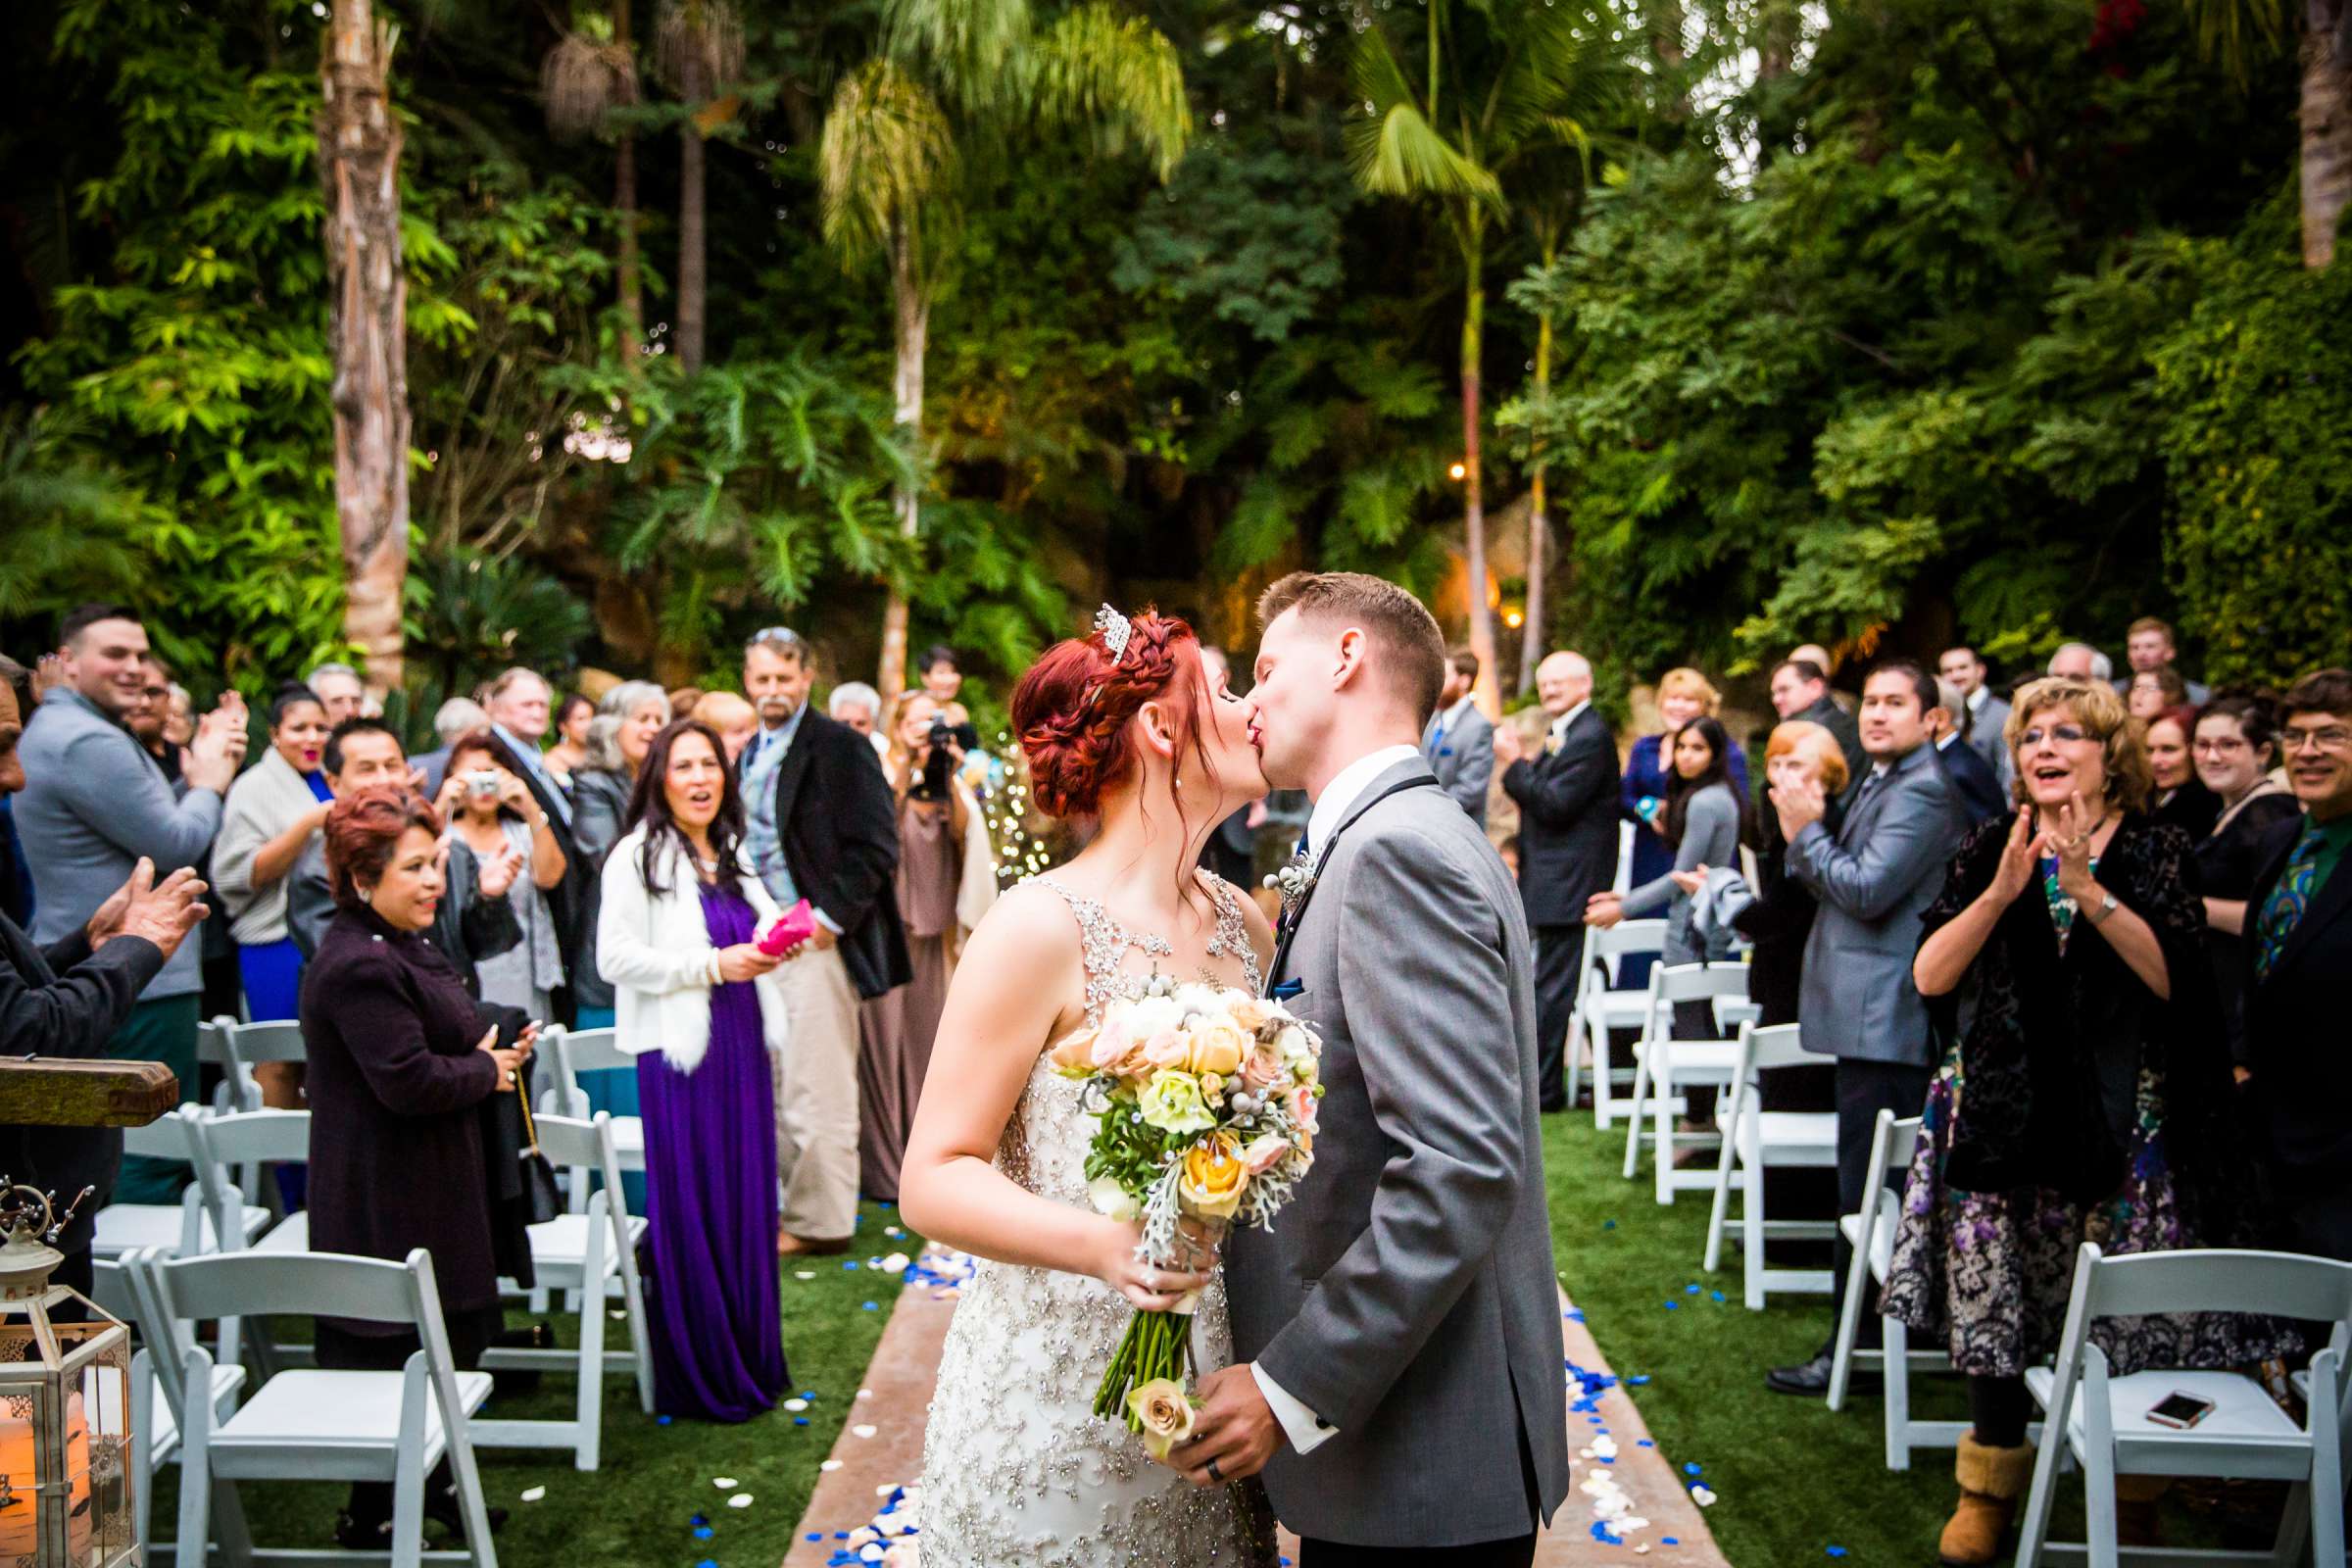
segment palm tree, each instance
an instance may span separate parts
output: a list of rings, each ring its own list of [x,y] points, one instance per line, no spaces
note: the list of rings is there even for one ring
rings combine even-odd
[[[542,82],[547,120],[552,132],[564,141],[604,132],[611,111],[636,105],[641,97],[632,43],[630,0],[613,0],[610,17],[610,37],[602,40],[568,29],[543,63]],[[626,324],[630,353],[644,339],[637,225],[637,185],[634,132],[623,127],[614,137],[614,208],[621,214],[616,296]]]
[[[2209,54],[2220,55],[2242,79],[2251,49],[2278,50],[2289,34],[2299,34],[2301,142],[2299,166],[2302,245],[2305,268],[2318,270],[2332,265],[2338,229],[2352,201],[2352,0],[2191,0],[2201,44]]]
[[[402,256],[399,175],[402,130],[389,103],[389,69],[398,29],[373,18],[369,0],[334,0],[321,66],[322,106],[318,124],[321,177],[325,189],[329,337],[335,368],[330,396],[334,436],[335,496],[346,583],[345,636],[366,654],[368,686],[378,695],[400,686],[403,674],[403,597],[408,564],[410,415],[406,378],[405,270]]]
[[[709,98],[720,84],[740,78],[744,68],[744,35],[740,17],[729,0],[665,0],[656,37],[656,65],[690,112],[681,128],[681,144],[677,286],[677,349],[682,369],[692,375],[704,363],[707,304],[707,183],[704,140],[733,116],[733,100]]]
[[[1485,301],[1484,265],[1492,233],[1509,217],[1503,178],[1538,150],[1586,142],[1585,122],[1613,90],[1618,74],[1604,22],[1582,4],[1526,0],[1474,7],[1480,20],[1453,16],[1445,0],[1430,0],[1426,24],[1426,84],[1418,94],[1379,23],[1358,34],[1352,66],[1354,95],[1370,112],[1349,125],[1349,149],[1359,184],[1374,194],[1436,197],[1464,268],[1464,305],[1460,344],[1465,549],[1469,582],[1469,642],[1482,667],[1477,691],[1483,708],[1497,710],[1499,688],[1493,624],[1488,606],[1482,476],[1482,366]]]
[[[924,367],[930,312],[954,266],[951,239],[968,198],[1002,172],[1007,151],[1025,132],[1051,127],[1082,128],[1107,156],[1140,147],[1165,178],[1181,155],[1192,128],[1177,52],[1157,30],[1102,3],[1084,4],[1040,32],[1027,0],[886,0],[883,51],[841,81],[826,118],[819,153],[824,235],[847,263],[880,255],[888,271],[893,298],[896,417],[909,452],[921,457]],[[908,603],[901,582],[889,585],[877,684],[887,706],[903,690],[907,653]],[[903,539],[920,538],[920,473],[894,487],[894,508]]]

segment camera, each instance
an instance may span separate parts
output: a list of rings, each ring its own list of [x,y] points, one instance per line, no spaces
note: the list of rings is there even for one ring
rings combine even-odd
[[[918,797],[927,801],[947,798],[954,760],[949,749],[954,741],[954,728],[941,717],[934,717],[926,734],[926,750],[922,779],[917,791]]]
[[[497,797],[501,792],[503,775],[496,769],[485,768],[470,770],[466,774],[466,792],[475,797]]]

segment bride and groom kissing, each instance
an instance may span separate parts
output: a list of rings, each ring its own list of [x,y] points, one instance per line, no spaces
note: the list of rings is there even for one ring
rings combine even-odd
[[[1095,824],[1071,861],[1011,891],[972,936],[951,989],[906,1156],[900,1202],[909,1226],[981,1259],[953,1319],[930,1412],[920,1504],[922,1568],[1274,1563],[1274,1516],[1302,1538],[1302,1568],[1411,1561],[1522,1567],[1568,1488],[1560,1329],[1541,1163],[1531,944],[1512,878],[1479,827],[1439,787],[1416,747],[1444,680],[1446,653],[1435,618],[1402,588],[1359,573],[1293,573],[1265,591],[1251,690],[1234,695],[1181,619],[1105,614],[1093,635],[1056,644],[1020,681],[1011,710],[1041,809]],[[1075,1086],[1051,1068],[1051,1046],[1157,975],[1272,995],[1323,1039],[1315,1164],[1270,1231],[1239,1231],[1190,1270],[1138,1258],[1139,1226],[1091,1207],[1085,1159],[1093,1122]],[[1191,1438],[1157,1463],[1124,1426],[1091,1414],[1096,1385],[1134,1309],[1170,1311],[1198,1292],[1192,1349],[1203,1376]],[[1303,788],[1314,804],[1278,937],[1252,903],[1195,865],[1213,825],[1271,788]]]

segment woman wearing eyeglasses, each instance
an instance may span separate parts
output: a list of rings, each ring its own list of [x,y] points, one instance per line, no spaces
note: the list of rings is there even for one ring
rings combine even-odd
[[[2232,692],[2216,698],[2197,716],[2193,726],[2192,759],[2199,779],[2220,803],[2220,817],[2193,850],[2206,916],[2206,941],[2233,1063],[2244,1073],[2244,956],[2241,939],[2246,917],[2246,903],[2265,865],[2271,837],[2281,823],[2300,817],[2301,806],[2282,781],[2271,775],[2278,758],[2276,711],[2265,698]]]
[[[1940,1543],[1944,1563],[1991,1562],[2032,1471],[2024,1371],[2056,1349],[2080,1243],[2095,1242],[2111,1255],[2230,1243],[2243,1233],[2234,1202],[2245,1185],[2232,1128],[2230,1060],[2216,1018],[2190,836],[2145,815],[2153,780],[2141,731],[2106,683],[2052,676],[2019,692],[2006,729],[2022,802],[2014,817],[1985,822],[1964,838],[1942,893],[1927,911],[1913,975],[1946,1045],[1913,1160],[1883,1310],[1947,1347],[1969,1383],[1972,1423],[1956,1457],[1961,1499]],[[2279,1352],[2293,1337],[2285,1327],[2229,1316],[2175,1315],[2107,1320],[2094,1335],[2119,1376],[2144,1366],[2238,1367]],[[2128,1542],[2151,1525],[2154,1491],[2121,1487]]]

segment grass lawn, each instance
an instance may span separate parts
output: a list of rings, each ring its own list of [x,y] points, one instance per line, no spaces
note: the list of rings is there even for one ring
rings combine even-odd
[[[862,1205],[857,1247],[849,1258],[799,1259],[782,1270],[781,1316],[795,1393],[813,1396],[803,1425],[781,1409],[735,1428],[678,1421],[663,1426],[640,1413],[630,1381],[608,1379],[601,1470],[590,1474],[573,1470],[567,1453],[502,1449],[480,1455],[486,1496],[513,1515],[496,1540],[500,1560],[520,1568],[572,1568],[577,1565],[771,1568],[782,1560],[824,1458],[841,1428],[899,1289],[897,1278],[865,1266],[867,1258],[920,1248],[912,1238],[882,1235],[898,1219],[894,1209]],[[341,1484],[248,1483],[239,1487],[257,1544],[332,1546],[332,1522],[346,1493]],[[535,1395],[495,1396],[491,1407],[501,1416],[561,1418],[568,1414],[575,1385],[567,1373],[549,1373]],[[159,1478],[155,1519],[159,1539],[173,1535],[177,1472],[174,1466]],[[627,1349],[624,1324],[610,1323],[607,1347]],[[558,1331],[565,1345],[577,1343],[572,1320],[558,1318]],[[532,1504],[519,1500],[524,1489],[544,1486],[545,1496]],[[711,1536],[698,1540],[691,1519],[703,1514]],[[711,1486],[718,1475],[741,1482],[732,1494]],[[749,1494],[754,1500],[742,1510],[727,1506],[728,1496]]]
[[[1678,1470],[1694,1462],[1719,1499],[1705,1516],[1728,1559],[1740,1568],[1792,1568],[1805,1563],[1932,1564],[1935,1543],[1954,1496],[1949,1449],[1917,1450],[1907,1474],[1884,1469],[1881,1402],[1875,1394],[1849,1396],[1844,1412],[1833,1415],[1823,1402],[1774,1395],[1763,1386],[1766,1367],[1801,1360],[1828,1339],[1834,1325],[1828,1297],[1773,1296],[1765,1312],[1748,1312],[1740,1302],[1739,1251],[1727,1246],[1722,1271],[1711,1277],[1700,1271],[1709,1195],[1684,1192],[1670,1207],[1655,1204],[1646,1160],[1637,1182],[1622,1178],[1623,1128],[1597,1134],[1589,1111],[1544,1117],[1544,1150],[1556,1259],[1562,1282],[1618,1377],[1650,1379],[1631,1391],[1657,1443]],[[1960,1418],[1966,1402],[1956,1379],[1914,1377],[1913,1413],[1924,1418]]]

